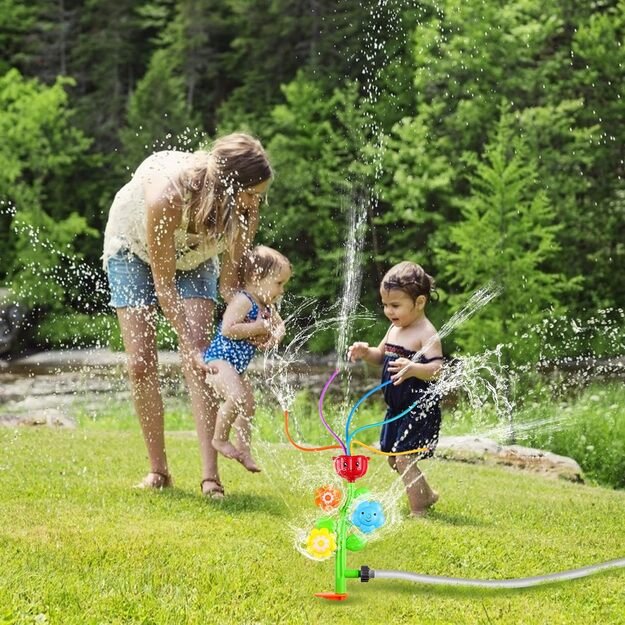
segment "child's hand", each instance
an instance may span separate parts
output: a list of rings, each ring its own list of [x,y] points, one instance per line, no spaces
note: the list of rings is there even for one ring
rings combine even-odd
[[[267,334],[267,335],[271,333],[272,327],[271,319],[260,316],[252,323],[258,335],[263,335]]]
[[[275,342],[275,345],[278,345],[282,340],[286,333],[285,323],[282,321],[275,325],[272,329],[272,338]]]
[[[284,337],[286,333],[285,324],[282,322],[274,326],[269,337],[263,336],[264,341],[260,342],[256,345],[259,349],[268,350],[273,348],[277,346],[281,342]]]
[[[388,363],[388,370],[391,374],[390,378],[394,386],[397,386],[407,379],[414,376],[413,368],[415,364],[411,359],[400,357]]]
[[[354,362],[363,358],[368,354],[369,350],[369,344],[366,342],[354,342],[348,350],[348,359]]]

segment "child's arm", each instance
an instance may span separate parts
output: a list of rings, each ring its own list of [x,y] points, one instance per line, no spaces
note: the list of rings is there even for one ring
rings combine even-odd
[[[221,332],[225,337],[238,340],[251,338],[262,334],[266,334],[270,328],[270,322],[259,315],[258,319],[247,323],[245,319],[252,307],[251,303],[245,295],[238,292],[230,301],[223,316]]]
[[[388,368],[394,385],[398,385],[408,378],[413,377],[423,380],[428,381],[434,378],[439,374],[443,364],[442,355],[442,345],[437,333],[433,333],[426,342],[425,347],[422,353],[428,359],[435,359],[427,363],[418,363],[406,358],[399,358],[388,364]]]
[[[363,360],[371,364],[382,364],[384,357],[384,341],[383,339],[377,347],[370,347],[368,343],[364,342],[356,342],[351,345],[348,351],[348,359],[354,362],[358,360]]]
[[[260,348],[266,350],[276,347],[283,339],[286,333],[285,324],[278,312],[276,308],[272,305],[271,310],[271,315],[269,320],[270,324],[270,337],[267,341],[257,346]]]

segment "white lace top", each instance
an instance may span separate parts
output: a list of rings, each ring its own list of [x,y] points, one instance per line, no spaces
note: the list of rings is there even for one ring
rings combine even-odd
[[[147,245],[145,190],[154,180],[166,178],[171,182],[179,193],[184,197],[177,183],[179,174],[191,164],[195,154],[189,152],[169,151],[161,151],[151,155],[140,164],[130,181],[117,193],[111,206],[104,236],[103,254],[102,258],[105,269],[107,260],[121,249],[127,249],[145,262],[150,263]],[[189,222],[189,211],[185,202],[180,225],[174,232],[177,270],[192,270],[210,258],[214,258],[225,249],[225,242],[206,235],[195,234],[188,232]]]

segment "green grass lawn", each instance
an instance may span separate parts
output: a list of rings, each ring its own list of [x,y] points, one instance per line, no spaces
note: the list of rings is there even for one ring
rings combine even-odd
[[[147,462],[138,429],[111,431],[83,426],[75,430],[0,429],[0,623],[105,624],[250,624],[299,623],[305,624],[404,623],[625,624],[625,570],[606,572],[584,579],[526,590],[505,591],[431,587],[392,580],[350,581],[347,602],[335,604],[313,597],[314,592],[333,589],[333,561],[314,563],[295,550],[293,527],[316,516],[311,492],[332,475],[329,455],[302,453],[280,444],[258,444],[258,457],[265,471],[259,475],[249,475],[236,463],[224,461],[221,465],[228,498],[221,503],[204,500],[198,492],[199,461],[195,437],[182,431],[168,433],[168,447],[177,488],[161,494],[133,490],[130,486],[142,476]],[[422,465],[442,499],[426,520],[406,520],[348,559],[349,566],[404,570],[436,575],[488,578],[504,578],[537,575],[625,557],[625,492],[578,485],[508,470],[430,460]],[[394,477],[377,456],[363,483],[378,491],[389,489]]]

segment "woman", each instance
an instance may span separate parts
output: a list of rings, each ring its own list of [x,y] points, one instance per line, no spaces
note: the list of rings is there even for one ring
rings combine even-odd
[[[192,153],[169,151],[154,153],[140,165],[130,181],[115,195],[105,232],[103,258],[111,290],[111,305],[116,308],[126,353],[134,407],[139,418],[150,461],[150,470],[138,487],[159,489],[173,486],[164,444],[164,408],[159,384],[156,339],[156,308],[158,303],[177,333],[184,375],[188,387],[200,445],[203,494],[215,498],[223,498],[224,490],[219,479],[216,450],[211,446],[218,405],[203,377],[214,369],[203,362],[202,352],[210,341],[218,274],[221,294],[227,303],[238,287],[238,263],[257,232],[260,205],[272,177],[271,167],[261,143],[249,135],[236,133],[217,139],[211,150]],[[222,254],[221,272],[218,257]],[[261,343],[269,337],[258,337]]]

